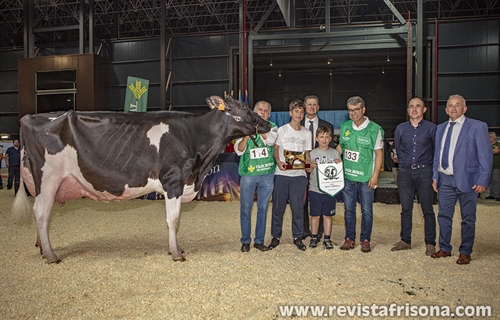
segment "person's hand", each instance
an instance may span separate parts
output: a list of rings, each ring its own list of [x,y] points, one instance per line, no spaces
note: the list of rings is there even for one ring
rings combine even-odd
[[[314,161],[310,163],[309,162],[305,162],[310,164],[310,167],[309,168],[305,168],[305,170],[307,173],[311,173],[313,170],[313,169],[317,167],[317,165],[316,161]]]
[[[472,188],[475,192],[476,193],[482,193],[486,188],[486,187],[478,185],[474,185]]]
[[[281,161],[277,163],[278,166],[280,170],[284,171],[286,170],[285,166],[286,164],[285,162],[281,162]]]
[[[378,176],[376,177],[377,176],[372,176],[368,182],[368,187],[369,185],[370,189],[375,190],[378,186]]]
[[[435,180],[433,180],[432,185],[433,189],[437,194],[438,190],[437,185],[437,181]]]

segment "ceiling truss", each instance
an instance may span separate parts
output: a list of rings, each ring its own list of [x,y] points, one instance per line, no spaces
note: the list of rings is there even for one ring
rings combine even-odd
[[[94,41],[160,37],[161,20],[160,0],[85,0],[84,24],[88,26],[89,16],[89,3],[93,5],[94,19]],[[168,37],[191,34],[226,33],[239,31],[239,0],[166,0],[166,32]],[[79,29],[70,27],[79,25],[80,0],[29,0],[34,2],[33,26],[35,33],[35,47],[46,47],[77,43],[79,39]],[[383,0],[330,0],[330,25],[352,25],[397,22],[396,18]],[[500,17],[500,0],[422,0],[426,20],[442,20],[464,18]],[[23,3],[27,0],[0,0],[0,50],[18,49],[23,47]],[[270,13],[266,13],[276,0],[246,0],[246,13],[247,29],[251,30],[261,23],[260,32],[289,28],[278,6]],[[295,0],[295,28],[320,28],[325,25],[325,0]],[[398,12],[406,19],[409,14],[411,20],[416,21],[417,0],[390,0]]]

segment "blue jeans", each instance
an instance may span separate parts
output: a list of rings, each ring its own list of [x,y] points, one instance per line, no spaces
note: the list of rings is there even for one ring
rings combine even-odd
[[[424,218],[425,242],[427,244],[436,245],[436,219],[433,206],[434,191],[432,187],[432,166],[427,166],[423,168],[413,169],[405,167],[400,167],[398,177],[398,190],[402,208],[401,217],[401,240],[411,245],[412,221],[412,216],[415,192],[417,192],[418,197]]]
[[[361,223],[361,230],[360,241],[371,240],[371,236],[373,221],[373,213],[374,191],[370,189],[367,182],[358,182],[352,181],[345,179],[345,187],[343,191],[345,214],[346,238],[355,241],[356,233],[356,206],[358,198],[359,198],[361,205],[362,218]]]
[[[254,244],[263,244],[266,230],[266,221],[268,208],[270,197],[273,191],[274,183],[274,174],[266,174],[268,175],[252,176],[241,176],[240,183],[240,221],[242,236],[240,241],[244,244],[250,244],[251,240],[251,213],[254,200],[254,193],[257,188],[257,217],[256,222]]]

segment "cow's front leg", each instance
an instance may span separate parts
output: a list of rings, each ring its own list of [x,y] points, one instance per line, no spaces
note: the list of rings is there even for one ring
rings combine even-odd
[[[169,230],[169,253],[172,254],[172,259],[175,261],[184,261],[186,260],[182,254],[182,249],[178,246],[177,237],[177,230],[179,225],[181,204],[182,197],[169,199],[168,198],[167,194],[165,194],[166,218]]]

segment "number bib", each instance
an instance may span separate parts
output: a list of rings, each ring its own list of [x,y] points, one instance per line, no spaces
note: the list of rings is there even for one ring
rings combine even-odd
[[[344,154],[344,160],[345,160],[353,162],[357,162],[359,161],[359,157],[360,153],[356,151],[353,151],[345,149]]]
[[[267,158],[269,154],[268,151],[267,147],[262,147],[260,148],[252,148],[250,151],[250,159],[254,160],[256,159],[260,159]]]

